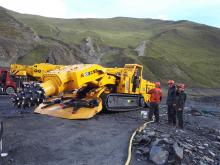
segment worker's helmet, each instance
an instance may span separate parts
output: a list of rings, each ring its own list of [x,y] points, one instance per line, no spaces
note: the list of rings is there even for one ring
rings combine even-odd
[[[177,85],[177,88],[181,90],[184,90],[185,88],[185,84],[181,83]]]
[[[158,88],[160,88],[161,85],[160,82],[155,82],[155,86]]]
[[[174,84],[174,80],[168,80],[168,84]]]

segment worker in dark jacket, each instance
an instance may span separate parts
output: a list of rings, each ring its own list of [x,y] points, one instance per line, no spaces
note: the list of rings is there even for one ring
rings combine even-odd
[[[177,126],[178,127],[182,129],[183,129],[183,111],[186,99],[186,93],[184,92],[185,86],[184,84],[178,84],[177,87],[176,95],[175,99],[174,106],[176,110]]]
[[[171,124],[176,125],[176,113],[175,109],[173,105],[175,100],[176,88],[176,87],[173,80],[169,80],[168,83],[168,91],[166,103],[167,105],[168,123]]]
[[[140,70],[137,68],[136,68],[133,76],[132,79],[133,86],[132,87],[132,92],[136,92],[136,88],[139,88],[140,82]]]
[[[162,92],[160,88],[160,82],[155,82],[155,86],[157,86],[149,91],[148,90],[148,94],[151,94],[150,101],[150,110],[148,114],[148,118],[150,121],[151,119],[152,121],[153,113],[155,117],[155,121],[158,122],[159,122],[159,103],[161,102],[162,98]]]
[[[49,56],[48,56],[45,61],[45,63],[50,63],[50,59]]]

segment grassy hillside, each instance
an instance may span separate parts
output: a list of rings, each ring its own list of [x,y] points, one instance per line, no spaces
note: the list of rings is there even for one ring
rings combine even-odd
[[[184,82],[190,86],[199,86],[220,87],[220,71],[219,67],[220,63],[220,29],[187,21],[166,21],[149,19],[124,18],[120,17],[107,19],[63,19],[49,18],[31,15],[26,15],[10,12],[12,16],[27,26],[32,28],[39,36],[44,36],[61,41],[71,46],[80,46],[89,35],[100,50],[100,63],[106,66],[121,66],[127,63],[138,63],[144,65],[144,74],[147,79],[154,80],[158,80],[165,82],[169,79],[174,79],[178,81]],[[19,62],[31,62],[31,60],[42,59],[42,54],[38,52],[50,52],[42,45],[36,49],[24,58],[19,59]],[[143,56],[138,56],[137,52],[133,50],[143,41],[146,41],[146,48]],[[47,44],[51,41],[43,41]]]

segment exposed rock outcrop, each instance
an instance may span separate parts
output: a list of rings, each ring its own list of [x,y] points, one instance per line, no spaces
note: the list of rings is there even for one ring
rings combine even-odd
[[[100,60],[102,55],[101,51],[99,47],[89,35],[87,38],[86,37],[82,43],[81,42],[80,49],[81,49],[83,53],[80,55],[82,56],[86,55],[87,56],[83,58],[86,58],[89,63],[100,63]]]
[[[8,66],[10,63],[14,62],[21,56],[22,56],[30,50],[33,49],[40,40],[39,36],[37,34],[32,28],[28,27],[14,18],[14,17],[10,15],[6,9],[2,8],[0,8],[0,33],[1,31],[0,40],[0,65],[4,66]]]
[[[137,51],[138,56],[144,56],[145,52],[146,46],[147,41],[143,41],[136,47],[138,48],[135,48],[136,53]]]

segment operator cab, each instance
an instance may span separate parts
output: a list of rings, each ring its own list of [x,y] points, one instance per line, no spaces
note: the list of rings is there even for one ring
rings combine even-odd
[[[125,67],[126,69],[130,70],[133,74],[131,82],[132,84],[132,92],[136,93],[137,88],[139,89],[140,87],[140,83],[142,76],[143,67],[137,64],[126,64]]]

